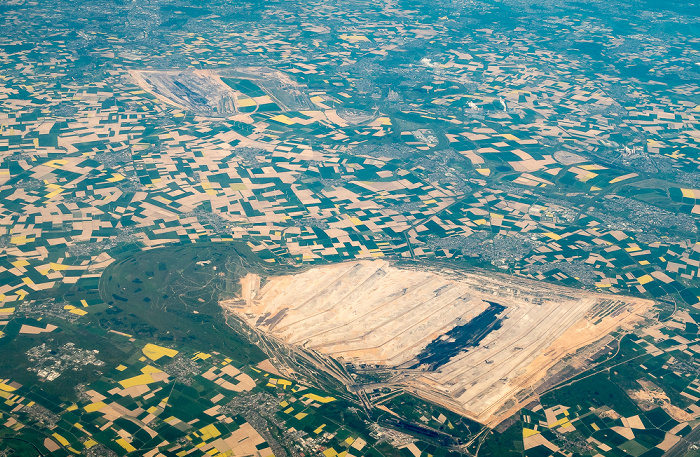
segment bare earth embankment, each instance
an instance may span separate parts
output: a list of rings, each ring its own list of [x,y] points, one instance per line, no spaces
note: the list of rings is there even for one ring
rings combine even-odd
[[[227,309],[235,313],[251,326],[290,344],[313,350],[344,362],[394,368],[402,375],[399,384],[406,390],[484,423],[496,423],[510,413],[504,405],[520,391],[533,385],[562,357],[601,338],[621,326],[632,326],[653,304],[649,300],[601,294],[549,285],[497,275],[489,276],[448,271],[432,272],[397,268],[382,260],[353,262],[314,268],[300,274],[268,278],[262,287],[259,276],[249,275],[243,278],[242,298],[220,303]],[[446,351],[453,356],[439,358]]]

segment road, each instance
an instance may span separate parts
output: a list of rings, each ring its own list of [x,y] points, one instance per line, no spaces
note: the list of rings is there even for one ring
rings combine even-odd
[[[683,457],[687,451],[690,445],[695,442],[700,441],[700,426],[696,426],[686,437],[681,438],[681,440],[675,445],[665,453],[664,453],[662,457]]]
[[[11,440],[20,441],[26,443],[30,445],[37,451],[38,455],[44,457],[44,455],[37,446],[30,442],[26,440],[20,438],[8,437],[0,437],[0,440]]]
[[[411,255],[411,258],[415,258],[414,252],[411,244],[409,232],[415,228],[415,227],[428,221],[432,218],[437,216],[446,210],[460,203],[472,194],[462,194],[451,197],[446,198],[456,198],[453,202],[446,206],[440,209],[426,218],[421,219],[416,221],[403,231],[403,234],[407,242],[408,247]]]

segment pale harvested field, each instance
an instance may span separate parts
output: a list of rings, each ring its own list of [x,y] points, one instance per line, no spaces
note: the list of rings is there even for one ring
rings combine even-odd
[[[345,263],[315,268],[296,275],[272,277],[260,288],[260,278],[251,274],[242,279],[242,299],[221,303],[252,326],[286,342],[316,351],[346,362],[377,365],[402,369],[414,365],[416,356],[432,341],[459,325],[463,325],[488,308],[487,300],[508,307],[498,316],[503,319],[501,327],[487,335],[478,346],[463,351],[435,371],[409,372],[399,382],[406,389],[482,422],[496,421],[507,412],[499,409],[519,391],[533,385],[563,356],[602,337],[622,325],[631,325],[654,304],[649,300],[598,294],[495,275],[486,276],[445,271],[440,273],[397,268],[382,260]],[[601,301],[613,299],[624,303],[617,312],[595,324],[589,315]]]

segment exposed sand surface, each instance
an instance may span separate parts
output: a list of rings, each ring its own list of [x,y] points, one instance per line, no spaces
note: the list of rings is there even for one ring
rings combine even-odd
[[[250,274],[242,280],[242,295],[239,300],[223,301],[222,306],[234,312],[250,325],[287,343],[309,349],[352,364],[397,368],[400,387],[482,422],[490,422],[507,413],[503,406],[519,392],[541,379],[551,367],[565,355],[599,339],[621,326],[633,324],[654,304],[649,300],[592,293],[497,275],[488,276],[450,271],[433,272],[396,268],[384,260],[351,262],[314,268],[296,275],[270,277],[262,287],[259,276]],[[500,326],[489,333],[474,347],[464,348],[446,363],[433,370],[424,364],[416,371],[417,358],[429,344],[459,326],[465,325],[489,308],[491,302],[506,307],[498,316],[501,320]]]

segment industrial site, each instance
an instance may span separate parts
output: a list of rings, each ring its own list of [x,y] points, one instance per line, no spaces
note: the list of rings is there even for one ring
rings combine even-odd
[[[650,300],[600,294],[499,276],[449,271],[422,271],[397,267],[384,260],[350,262],[313,268],[299,274],[266,278],[251,274],[243,278],[241,300],[222,300],[221,305],[240,316],[247,324],[286,342],[361,367],[394,368],[396,376],[382,385],[373,385],[372,389],[395,385],[481,422],[497,421],[506,411],[500,409],[520,392],[540,380],[562,357],[598,340],[621,327],[631,329],[654,304]]]

